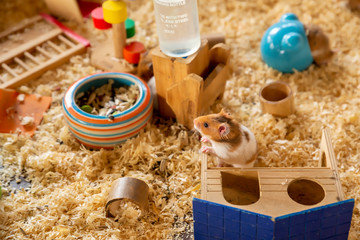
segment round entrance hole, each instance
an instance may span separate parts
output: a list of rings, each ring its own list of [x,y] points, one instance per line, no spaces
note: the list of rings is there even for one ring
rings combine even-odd
[[[288,186],[287,191],[291,199],[300,204],[305,205],[312,205],[316,204],[320,202],[324,199],[325,195],[325,192],[321,185],[317,183],[314,181],[306,179],[294,179]]]

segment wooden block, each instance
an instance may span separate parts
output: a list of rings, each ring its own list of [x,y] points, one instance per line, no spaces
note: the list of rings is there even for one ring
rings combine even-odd
[[[323,132],[320,147],[321,152],[320,153],[320,166],[326,167],[330,167],[333,171],[334,177],[336,182],[335,182],[337,189],[338,194],[339,196],[339,200],[343,200],[344,196],[341,185],[340,178],[338,173],[337,162],[334,151],[329,130],[325,129]]]
[[[193,125],[192,120],[198,115],[199,109],[200,95],[202,91],[204,83],[202,78],[195,74],[189,74],[184,80],[169,87],[166,93],[166,101],[175,113],[177,121],[187,127],[191,126]]]
[[[152,52],[153,69],[156,82],[156,88],[158,97],[159,109],[161,115],[165,117],[176,117],[173,111],[166,101],[166,93],[169,87],[184,80],[186,76],[192,73],[202,76],[207,74],[209,63],[209,52],[207,40],[203,38],[200,49],[194,54],[190,56],[185,59],[181,58],[170,58],[161,52],[159,48],[155,48]]]
[[[184,78],[184,80],[169,87],[166,93],[166,101],[167,103],[175,113],[177,121],[192,130],[193,126],[193,120],[207,109],[213,104],[217,97],[223,93],[225,89],[225,84],[229,74],[228,67],[221,63],[220,62],[205,80],[196,74],[190,74]]]
[[[230,73],[229,63],[230,53],[230,48],[222,43],[216,44],[212,49],[208,50],[208,41],[203,37],[201,46],[198,52],[185,59],[179,58],[171,58],[161,53],[159,47],[152,52],[153,67],[157,90],[160,114],[165,117],[176,117],[177,121],[191,130],[193,127],[193,119],[205,112],[216,99],[222,95],[225,89],[225,85]]]

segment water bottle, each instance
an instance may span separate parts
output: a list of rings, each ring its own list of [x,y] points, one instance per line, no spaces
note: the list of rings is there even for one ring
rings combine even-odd
[[[197,0],[154,0],[155,15],[160,48],[163,53],[171,57],[186,57],[196,52],[199,48],[201,43],[200,36],[197,4]]]

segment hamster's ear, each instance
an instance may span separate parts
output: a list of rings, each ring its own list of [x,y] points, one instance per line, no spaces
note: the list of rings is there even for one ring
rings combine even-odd
[[[230,130],[230,128],[228,124],[227,123],[223,123],[218,126],[218,131],[221,137],[223,137],[229,134]]]
[[[227,109],[223,108],[222,108],[220,112],[220,114],[226,117],[230,117],[231,115],[229,111]]]

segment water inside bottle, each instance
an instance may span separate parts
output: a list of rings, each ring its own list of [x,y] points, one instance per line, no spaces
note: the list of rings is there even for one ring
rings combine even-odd
[[[196,52],[199,48],[201,43],[199,30],[197,6],[196,0],[154,0],[155,11],[159,40],[160,48],[164,54],[173,57],[183,57],[188,56]]]

